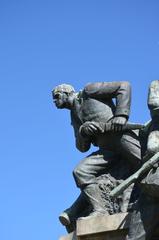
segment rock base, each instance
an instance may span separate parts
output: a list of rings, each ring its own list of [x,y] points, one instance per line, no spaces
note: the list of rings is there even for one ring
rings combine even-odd
[[[60,240],[104,240],[108,239],[115,240],[124,240],[128,231],[128,228],[130,219],[130,215],[127,213],[118,213],[120,214],[116,214],[108,216],[104,216],[93,217],[86,219],[80,219],[77,221],[77,225],[76,232],[69,234],[66,236],[61,237]]]
[[[127,236],[131,215],[128,213],[117,213],[119,214],[114,214],[114,215],[93,217],[85,219],[80,219],[77,221],[77,225],[76,232],[71,233],[66,236],[61,237],[59,240],[125,240],[126,234]],[[159,240],[159,229],[156,229],[156,231],[152,240]]]

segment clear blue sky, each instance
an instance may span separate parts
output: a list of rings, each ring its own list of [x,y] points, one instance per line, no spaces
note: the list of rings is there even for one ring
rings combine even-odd
[[[0,0],[0,107],[1,111],[0,124],[1,141],[0,146],[0,216],[0,240],[57,240],[59,236],[65,234],[65,229],[58,223],[58,214],[72,203],[79,192],[75,185],[72,175],[72,171],[75,166],[86,155],[75,150],[73,132],[70,124],[69,113],[65,110],[61,111],[52,106],[51,91],[53,87],[63,82],[72,84],[78,91],[88,82],[102,81],[129,80],[132,85],[132,108],[130,120],[136,122],[146,122],[149,118],[146,102],[148,85],[153,80],[159,78],[159,0],[153,0],[55,0]]]

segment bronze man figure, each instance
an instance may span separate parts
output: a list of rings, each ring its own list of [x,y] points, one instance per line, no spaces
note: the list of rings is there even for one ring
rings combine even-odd
[[[53,92],[53,97],[56,107],[60,109],[65,108],[71,111],[71,120],[75,135],[77,149],[82,152],[87,152],[92,144],[100,148],[99,150],[84,158],[73,171],[73,175],[77,185],[81,190],[81,195],[71,207],[63,212],[60,216],[60,220],[65,226],[69,226],[77,217],[77,213],[85,203],[85,198],[91,204],[92,208],[91,216],[101,214],[107,214],[103,205],[96,182],[96,178],[102,173],[108,171],[114,159],[118,156],[125,157],[135,171],[140,166],[141,160],[141,148],[137,131],[128,131],[122,132],[122,128],[127,122],[129,117],[131,97],[131,88],[129,82],[100,82],[88,84],[82,91],[76,93],[73,87],[66,84],[62,84],[54,88]],[[100,123],[112,123],[111,131],[105,133]],[[114,104],[113,99],[117,102]]]

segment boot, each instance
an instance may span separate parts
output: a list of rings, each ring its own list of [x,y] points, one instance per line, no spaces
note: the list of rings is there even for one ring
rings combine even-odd
[[[100,190],[97,184],[89,184],[91,185],[87,185],[83,190],[84,193],[88,201],[92,207],[92,211],[89,215],[88,217],[89,217],[101,215],[105,214],[108,215],[108,213],[104,205],[103,200],[101,196]],[[87,217],[84,217],[84,219],[87,218]]]
[[[84,194],[82,192],[77,199],[72,205],[71,207],[65,210],[60,214],[59,219],[61,223],[61,224],[65,226],[68,232],[69,232],[73,231],[76,225],[76,221],[78,217],[79,217],[81,213],[88,205],[87,201]]]

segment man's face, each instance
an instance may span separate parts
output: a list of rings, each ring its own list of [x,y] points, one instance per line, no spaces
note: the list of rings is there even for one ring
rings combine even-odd
[[[67,93],[63,92],[58,92],[54,94],[53,95],[53,99],[56,106],[58,108],[62,109],[63,108],[67,108],[69,101],[69,99]]]

